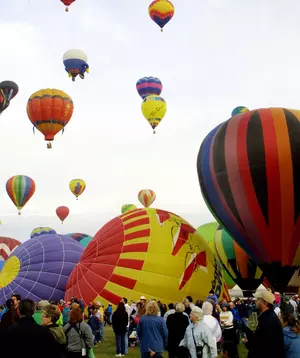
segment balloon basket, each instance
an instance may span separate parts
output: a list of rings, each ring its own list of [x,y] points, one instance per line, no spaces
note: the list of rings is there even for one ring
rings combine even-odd
[[[19,210],[18,215],[21,215],[21,212]]]
[[[161,32],[163,32],[163,28],[161,28]]]
[[[47,142],[47,148],[50,149],[52,148],[52,145],[50,141],[48,144]]]
[[[75,78],[76,77],[72,76],[72,81],[75,82]]]
[[[65,10],[67,12],[69,12],[69,8],[67,6]]]

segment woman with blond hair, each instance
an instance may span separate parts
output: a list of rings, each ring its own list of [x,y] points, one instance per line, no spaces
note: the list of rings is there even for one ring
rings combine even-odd
[[[184,337],[186,329],[190,323],[188,317],[184,315],[185,307],[183,303],[178,303],[175,307],[175,313],[168,316],[166,324],[168,329],[168,346],[169,358],[173,358],[178,357],[178,348],[180,343]]]
[[[140,340],[140,349],[142,358],[154,357],[158,358],[162,357],[162,354],[167,344],[168,334],[167,328],[164,319],[160,316],[158,316],[159,311],[159,307],[155,301],[149,301],[146,307],[146,314],[142,316],[139,322],[137,329],[137,333]]]

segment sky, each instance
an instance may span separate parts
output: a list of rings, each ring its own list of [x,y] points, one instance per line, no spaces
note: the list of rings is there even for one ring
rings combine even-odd
[[[0,26],[1,40],[0,81],[11,80],[19,84],[19,93],[11,102],[10,106],[0,117],[1,168],[0,173],[0,236],[13,237],[23,242],[28,239],[31,231],[38,226],[51,226],[60,233],[81,232],[93,235],[108,221],[119,214],[121,206],[126,203],[138,204],[137,195],[140,189],[149,188],[156,192],[157,198],[153,206],[177,213],[196,227],[214,220],[201,197],[196,167],[196,160],[201,143],[210,130],[230,117],[232,109],[240,105],[253,109],[273,106],[300,109],[299,23],[300,3],[296,0],[175,0],[175,16],[162,33],[148,15],[149,0],[78,0],[70,6],[68,14],[60,0],[9,0],[1,5]],[[57,134],[52,149],[48,149],[41,133],[33,134],[32,125],[27,116],[26,105],[31,94],[42,88],[61,89],[71,96],[74,102],[74,114],[63,135]],[[164,86],[162,94],[168,105],[168,110],[155,135],[141,112],[141,99],[135,89],[136,80],[145,76],[155,76],[160,78]],[[36,193],[24,208],[20,217],[5,190],[6,180],[17,174],[29,175],[36,183]],[[82,49],[89,57],[90,72],[84,81],[78,78],[74,84],[65,72],[62,60],[63,52],[73,48]],[[68,187],[69,181],[74,178],[83,178],[87,184],[86,190],[77,202]],[[62,226],[54,210],[61,205],[70,207],[70,215]]]

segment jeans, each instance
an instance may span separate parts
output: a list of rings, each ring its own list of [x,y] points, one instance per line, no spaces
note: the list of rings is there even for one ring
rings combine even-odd
[[[99,338],[101,342],[104,341],[104,322],[100,322],[100,327]]]
[[[115,334],[116,338],[116,354],[120,354],[124,355],[125,353],[125,333],[121,334]]]
[[[125,335],[125,352],[126,356],[128,354],[129,340],[129,331],[127,327]]]

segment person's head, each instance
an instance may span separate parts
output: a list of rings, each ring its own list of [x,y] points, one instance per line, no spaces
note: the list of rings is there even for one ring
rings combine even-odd
[[[224,312],[228,311],[228,304],[227,303],[223,303],[221,306],[222,311]]]
[[[214,296],[214,290],[210,290],[209,292],[209,296],[212,296],[210,297]]]
[[[16,310],[17,309],[19,304],[21,300],[21,296],[18,294],[13,294],[11,297],[11,298],[14,302],[14,306]]]
[[[197,306],[200,308],[202,308],[203,304],[203,301],[198,299],[195,304]]]
[[[120,302],[117,307],[116,312],[126,312],[125,306],[124,302]]]
[[[5,304],[6,308],[9,310],[13,308],[14,308],[14,300],[10,299],[8,299]]]
[[[146,306],[146,315],[155,316],[157,316],[159,312],[159,308],[157,302],[156,302],[152,300],[148,302]]]
[[[39,311],[43,311],[43,310],[45,307],[50,305],[50,303],[46,300],[41,300],[40,302],[39,300],[37,307]]]
[[[175,309],[174,308],[174,304],[173,303],[169,303],[168,305],[168,309],[171,310]]]
[[[80,307],[74,307],[70,312],[69,318],[69,322],[72,326],[72,324],[76,324],[83,321],[83,317],[82,310],[81,311]]]
[[[125,304],[129,303],[128,302],[127,298],[123,297],[121,302],[123,302]]]
[[[145,296],[141,296],[140,299],[141,304],[144,305],[146,304],[146,297]]]
[[[289,302],[290,298],[288,295],[286,295],[283,297],[283,301],[287,303]]]
[[[281,312],[279,316],[281,322],[283,327],[290,327],[292,331],[293,331],[299,335],[300,335],[300,328],[298,323],[296,319],[292,314],[285,312]]]
[[[2,305],[0,305],[0,311],[1,313],[4,309],[4,306]]]
[[[181,313],[185,311],[185,306],[181,303],[177,303],[176,306],[175,311],[179,313]]]
[[[235,348],[233,342],[229,341],[224,341],[222,344],[221,348],[222,350],[222,358],[235,358],[236,356]]]
[[[229,302],[229,304],[228,305],[230,310],[232,310],[235,306],[233,302]]]
[[[21,317],[23,316],[32,317],[35,312],[36,306],[35,308],[35,304],[32,300],[28,299],[23,299],[25,300],[21,300],[19,304],[19,312]]]
[[[42,325],[45,326],[51,325],[56,323],[59,320],[61,313],[60,309],[55,305],[52,304],[45,306],[43,310],[42,311]]]
[[[193,323],[197,323],[199,321],[203,319],[203,313],[202,309],[198,308],[200,307],[195,306],[192,310],[190,314],[190,318]]]
[[[256,298],[256,306],[259,312],[263,312],[269,309],[274,309],[273,304],[274,306],[275,296],[269,291],[260,291],[256,293],[255,293],[254,297]]]
[[[203,314],[206,315],[212,315],[213,311],[213,305],[212,307],[211,303],[207,302],[204,302],[202,306]]]
[[[101,307],[101,302],[100,301],[96,301],[95,304],[95,308],[98,309]]]
[[[188,303],[193,303],[193,298],[191,296],[187,296],[186,299],[190,302]]]

